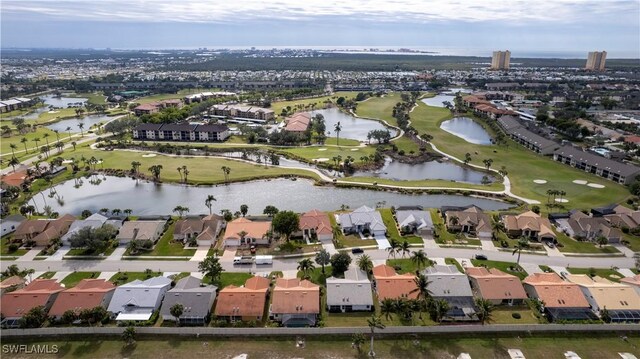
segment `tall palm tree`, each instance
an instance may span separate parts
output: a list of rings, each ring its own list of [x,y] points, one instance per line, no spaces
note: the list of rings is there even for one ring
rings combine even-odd
[[[78,125],[79,130],[80,128],[81,134],[81,139],[83,136],[83,132],[84,124],[83,122],[79,122]]]
[[[25,153],[28,153],[27,145],[28,139],[24,137],[23,137],[20,142],[24,145],[25,151]]]
[[[188,176],[189,172],[187,166],[185,165],[182,166],[182,171],[184,178],[184,183],[186,184],[188,180]]]
[[[48,138],[50,135],[49,133],[45,133],[44,135],[43,133],[43,138],[45,139],[47,147],[49,146]]]
[[[421,249],[417,251],[413,251],[411,255],[411,261],[415,264],[419,272],[429,261],[429,260],[426,253]]]
[[[313,270],[315,266],[313,262],[310,258],[305,258],[298,262],[298,266],[297,269],[303,273],[303,277],[305,278],[309,278],[309,272]]]
[[[177,171],[179,172],[180,178],[180,182],[182,182],[182,167],[177,167]]]
[[[12,144],[11,142],[10,147],[12,154],[12,156],[15,157],[15,155],[14,150],[17,149],[17,145],[13,143]]]
[[[38,143],[40,140],[40,138],[36,137],[31,140],[36,143],[36,147],[38,147]]]
[[[141,163],[137,161],[132,161],[131,163],[132,169],[135,174],[138,174]]]
[[[72,128],[70,127],[68,127],[65,129],[68,133],[68,138],[72,137],[71,136],[71,130]]]
[[[378,316],[372,315],[372,317],[367,320],[367,323],[371,331],[371,339],[369,355],[371,357],[375,357],[374,346],[374,339],[375,329],[384,329],[385,327],[384,323],[382,323],[381,318]]]
[[[516,251],[518,253],[517,262],[518,266],[520,261],[521,253],[522,249],[525,249],[529,247],[529,242],[527,238],[523,237],[521,237],[518,241],[514,250],[511,255],[515,255]]]
[[[216,199],[212,194],[209,194],[206,199],[205,202],[205,206],[208,207],[210,214],[212,214],[212,203],[217,200]]]
[[[230,168],[226,166],[222,166],[221,168],[223,172],[225,180],[225,183],[228,183],[229,177],[229,173],[230,175],[231,170]]]
[[[406,257],[405,256],[411,252],[410,247],[410,243],[406,240],[402,242],[401,242],[399,246],[398,251],[402,253],[402,258]]]
[[[489,300],[482,298],[476,298],[475,301],[476,309],[476,314],[482,325],[486,322],[492,322],[492,314],[495,307]]]
[[[339,135],[342,129],[342,127],[339,121],[334,125],[334,131],[336,134],[337,144],[339,147]]]
[[[55,132],[57,142],[58,142],[60,141],[59,136],[59,130],[53,130],[54,134]]]
[[[393,254],[394,259],[395,259],[397,251],[400,245],[400,244],[396,239],[392,238],[389,241],[389,245],[390,245],[387,249],[387,250],[389,253],[388,257],[392,256]]]
[[[430,282],[424,274],[417,274],[414,280],[416,287],[412,292],[418,292],[418,298],[423,301],[425,308],[429,299],[433,293],[429,289]],[[420,319],[422,319],[422,311],[420,311]]]
[[[358,268],[368,274],[372,271],[373,267],[373,263],[371,259],[367,254],[362,254],[357,260],[357,264]]]
[[[13,170],[14,173],[15,171],[15,166],[21,163],[20,162],[15,156],[9,160],[8,165],[12,166]]]

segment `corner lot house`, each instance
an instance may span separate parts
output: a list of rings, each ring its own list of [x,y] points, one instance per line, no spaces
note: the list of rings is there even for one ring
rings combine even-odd
[[[556,241],[556,236],[548,219],[544,218],[532,211],[529,211],[518,215],[504,215],[502,219],[504,224],[507,235],[512,238],[521,237],[523,236],[529,239],[535,240],[540,242],[544,240],[551,241]]]
[[[397,209],[395,215],[397,220],[398,226],[402,232],[412,232],[422,236],[431,236],[433,233],[433,224],[430,212],[417,209]]]
[[[380,213],[374,209],[366,206],[362,206],[352,212],[340,214],[336,214],[336,220],[345,234],[365,234],[369,233],[375,237],[386,237],[386,226],[385,226]]]
[[[166,222],[165,220],[150,220],[148,221],[142,220],[130,221],[124,223],[119,232],[116,238],[117,238],[120,244],[126,244],[134,240],[139,241],[151,240],[152,242],[156,242],[160,237],[165,228]]]
[[[58,296],[48,314],[59,319],[68,310],[74,310],[77,314],[84,309],[90,309],[101,306],[106,309],[114,293],[116,288],[114,284],[104,279],[82,279],[75,287],[64,290]]]
[[[435,265],[424,270],[424,274],[430,282],[429,286],[433,299],[445,299],[449,304],[450,308],[446,315],[445,319],[462,321],[477,320],[474,300],[472,290],[466,275],[459,272],[456,266],[452,265]]]
[[[66,234],[62,236],[61,241],[66,245],[70,245],[69,240],[72,236],[83,228],[88,227],[95,229],[102,227],[108,218],[100,214],[96,213],[83,220],[75,220],[71,225],[69,229]]]
[[[117,321],[145,321],[149,319],[155,310],[159,309],[160,305],[165,294],[169,290],[171,283],[171,279],[164,277],[155,277],[143,281],[139,280],[135,280],[129,283],[117,287],[108,308]]]
[[[0,219],[0,236],[4,236],[13,233],[18,227],[22,222],[26,220],[24,216],[15,214],[17,215],[10,215]]]
[[[582,292],[589,303],[593,312],[597,315],[601,317],[605,308],[612,322],[620,323],[625,322],[640,323],[640,295],[630,286],[620,283],[616,283],[604,278],[596,276],[592,278],[586,275],[568,275],[567,280],[580,286]]]
[[[590,309],[590,306],[583,294],[578,285],[563,280],[560,276],[555,273],[535,273],[524,279],[523,285],[527,294],[530,298],[536,298],[544,303],[544,310],[550,321],[563,320],[585,320],[597,318]]]
[[[518,277],[501,271],[495,268],[488,269],[483,267],[470,267],[465,269],[470,281],[471,286],[473,291],[476,296],[490,301],[495,305],[507,304],[508,305],[518,305],[523,303],[527,298],[526,293]]]
[[[299,219],[299,225],[302,235],[305,240],[312,239],[316,237],[318,241],[330,243],[333,238],[333,232],[330,220],[327,214],[323,212],[314,209],[301,215]]]
[[[31,309],[39,306],[43,306],[46,313],[50,309],[60,292],[65,289],[53,279],[35,279],[28,285],[23,288],[3,295],[0,299],[1,304],[0,311],[3,319],[1,323],[3,327],[8,327],[10,328],[19,326],[19,320]]]
[[[12,276],[5,279],[1,282],[0,283],[0,295],[17,290],[23,288],[26,282],[27,281],[23,278],[19,276]]]
[[[398,275],[393,268],[387,265],[380,265],[373,268],[373,274],[375,282],[375,288],[379,301],[389,298],[390,299],[406,298],[409,299],[416,299],[418,296],[417,286],[415,282],[415,276],[409,273]]]
[[[178,281],[174,288],[168,291],[165,296],[160,313],[164,321],[176,321],[177,318],[172,315],[170,309],[176,304],[181,304],[184,308],[183,313],[179,318],[180,325],[204,325],[213,305],[216,295],[217,287],[211,285],[205,286],[201,286],[201,279],[192,276],[188,276]]]
[[[218,299],[215,308],[215,315],[219,318],[225,319],[233,322],[238,320],[247,321],[262,321],[269,291],[270,281],[265,278],[256,276],[248,279],[242,287],[230,285],[221,290],[218,294]]]
[[[255,244],[268,245],[270,241],[267,235],[271,227],[271,221],[252,221],[243,217],[228,223],[226,227],[224,238],[224,246],[242,246]]]
[[[450,231],[466,233],[472,236],[476,236],[481,239],[491,239],[492,233],[491,219],[478,206],[471,205],[471,206],[459,208],[442,208],[441,211],[445,220],[445,224],[448,230]]]
[[[224,225],[224,219],[220,216],[213,214],[206,216],[189,217],[177,221],[174,230],[174,239],[188,243],[190,240],[195,239],[198,245],[206,245],[210,246],[215,244],[216,240]]]
[[[356,268],[351,268],[344,273],[345,279],[332,277],[326,279],[326,285],[327,299],[326,303],[327,309],[332,312],[370,311],[374,309],[372,294],[372,285],[365,272]]]
[[[278,278],[273,291],[272,303],[269,309],[269,314],[272,319],[281,322],[283,326],[290,327],[299,327],[314,326],[320,313],[320,287],[312,282],[295,278],[290,279]]]

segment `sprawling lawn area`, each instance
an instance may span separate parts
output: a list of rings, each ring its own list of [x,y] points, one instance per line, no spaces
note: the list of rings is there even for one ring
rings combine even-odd
[[[413,187],[431,187],[454,188],[473,189],[493,191],[500,191],[504,189],[503,183],[493,183],[489,185],[484,185],[442,180],[398,180],[370,177],[347,177],[340,180],[351,182],[355,182],[376,183],[386,185]]]
[[[126,284],[135,280],[141,280],[143,281],[152,277],[162,276],[162,273],[153,271],[149,274],[142,272],[119,272],[110,278],[110,281],[119,283],[118,285]]]
[[[558,242],[563,245],[558,247],[561,252],[572,253],[620,253],[615,247],[611,246],[607,246],[601,247],[591,242],[583,242],[577,241],[569,237],[563,233],[554,230],[555,234],[556,232]]]
[[[103,93],[99,92],[93,92],[91,93],[81,93],[65,94],[65,96],[70,97],[83,98],[87,98],[89,103],[97,105],[103,105],[107,103],[106,98],[106,97]]]
[[[285,148],[281,148],[280,151],[289,153],[303,158],[308,161],[312,161],[316,159],[328,159],[323,162],[333,163],[332,158],[334,157],[341,156],[343,160],[350,156],[355,159],[356,164],[360,162],[360,157],[364,156],[368,156],[376,152],[374,146],[359,147],[343,145],[341,140],[341,144],[339,147],[333,146],[315,146],[307,147]]]
[[[361,354],[351,347],[351,336],[306,336],[304,348],[297,348],[295,336],[278,338],[274,337],[238,338],[215,339],[202,337],[195,339],[145,337],[137,336],[135,345],[125,347],[121,339],[79,340],[75,341],[66,339],[49,341],[42,339],[13,341],[7,337],[2,344],[41,345],[56,346],[60,349],[57,354],[39,355],[44,358],[114,358],[118,357],[141,358],[208,357],[230,358],[245,352],[249,358],[365,358],[368,350],[368,342],[363,345]],[[563,358],[566,351],[574,351],[584,359],[616,358],[618,352],[630,352],[637,355],[640,338],[630,335],[626,342],[617,335],[598,336],[590,335],[560,336],[477,337],[469,338],[436,337],[428,336],[401,336],[397,338],[376,338],[374,345],[377,356],[383,358],[455,358],[462,352],[469,353],[472,358],[508,358],[507,348],[519,348],[527,358],[535,359],[554,358]],[[24,358],[25,354],[3,354],[8,358]],[[368,333],[368,329],[363,328],[363,332]]]
[[[392,93],[379,97],[373,97],[363,102],[358,103],[356,114],[361,117],[381,119],[386,121],[392,125],[396,125],[396,121],[392,115],[393,107],[399,102],[401,102],[400,93]]]
[[[593,272],[597,276],[605,278],[615,282],[619,282],[624,276],[618,272],[612,269],[596,268],[592,269],[588,268],[576,268],[568,267],[567,270],[572,274],[585,274],[589,275]]]
[[[401,236],[398,230],[396,222],[393,217],[391,210],[392,209],[386,208],[382,209],[379,209],[384,223],[387,228],[387,235],[388,239],[394,239],[401,243],[405,241],[414,244],[423,244],[424,242],[422,238],[418,236],[414,235]]]
[[[415,155],[420,155],[420,149],[419,145],[415,142],[408,138],[403,136],[397,139],[392,142],[394,144],[398,147],[398,151],[403,150],[404,150],[405,154],[411,156],[411,152],[412,150]]]
[[[506,273],[511,274],[517,276],[521,279],[523,279],[527,276],[527,272],[521,267],[514,262],[508,262],[485,260],[481,260],[471,259],[472,264],[477,267],[484,266],[488,268],[496,268]],[[517,271],[511,270],[511,268],[517,268]]]
[[[61,283],[67,288],[75,287],[81,280],[86,279],[90,279],[97,278],[100,274],[100,272],[74,272],[69,275],[62,280]]]
[[[472,158],[471,164],[483,166],[482,160],[490,158],[494,160],[491,168],[498,169],[505,166],[512,185],[512,190],[515,194],[540,201],[546,203],[547,197],[546,191],[550,189],[562,190],[567,192],[568,208],[589,208],[613,202],[621,202],[629,196],[627,189],[620,185],[556,162],[549,158],[538,155],[509,140],[507,145],[478,145],[469,143],[463,139],[448,133],[438,128],[441,122],[451,117],[451,113],[447,109],[428,106],[419,101],[418,107],[411,113],[412,125],[421,133],[427,133],[434,136],[433,143],[441,150],[462,159],[466,153],[470,153]],[[383,100],[376,98],[360,104],[358,111],[376,113],[368,108],[385,107],[375,103]],[[574,179],[581,179],[604,185],[604,189],[596,189],[572,183]],[[534,184],[533,179],[543,179],[549,182],[545,184]],[[547,210],[545,206],[541,206],[543,211]]]
[[[316,97],[305,99],[286,101],[281,101],[272,103],[271,108],[275,113],[278,117],[281,113],[283,108],[290,106],[293,110],[298,105],[308,106],[306,110],[310,110],[312,104],[315,104],[315,109],[323,109],[325,101],[330,100],[335,103],[336,100],[340,97],[345,97],[346,99],[353,98],[357,95],[357,92],[337,92],[330,96],[326,96]]]
[[[97,152],[85,147],[69,153],[78,158],[83,155],[88,158],[95,156],[102,159],[106,168],[130,170],[132,161],[137,161],[141,163],[140,170],[150,176],[148,168],[153,165],[163,165],[160,178],[164,181],[180,182],[180,175],[175,169],[184,165],[188,167],[190,173],[188,182],[196,184],[211,184],[224,183],[224,175],[220,167],[226,166],[231,169],[229,181],[246,180],[257,178],[274,177],[282,175],[298,175],[316,178],[315,173],[299,169],[288,169],[273,167],[267,167],[225,159],[217,158],[189,157],[173,157],[162,155],[154,157],[143,157],[143,153],[124,151],[103,151]]]

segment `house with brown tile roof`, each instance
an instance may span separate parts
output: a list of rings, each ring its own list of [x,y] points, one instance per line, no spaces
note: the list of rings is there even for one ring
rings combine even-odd
[[[118,233],[117,238],[120,244],[126,244],[134,240],[139,241],[144,241],[148,240],[155,242],[159,239],[165,228],[167,221],[165,220],[138,220],[134,221],[128,221],[123,224]]]
[[[45,246],[49,244],[52,240],[59,239],[68,231],[71,225],[76,219],[74,216],[68,214],[53,220],[49,221],[49,222],[45,230],[36,236],[31,239],[35,241],[37,246]]]
[[[318,317],[320,313],[320,286],[306,280],[301,280],[297,278],[286,279],[282,278],[278,278],[274,287],[272,297],[272,302],[269,309],[269,314],[271,319],[279,322],[284,326],[289,327],[300,327],[315,326]]]
[[[26,241],[31,240],[44,231],[49,224],[51,220],[47,219],[30,219],[22,222],[16,229],[13,235],[14,241]]]
[[[595,241],[598,237],[603,236],[608,239],[609,243],[619,243],[622,238],[622,232],[618,229],[614,227],[603,217],[598,217],[590,216],[578,210],[571,210],[569,219],[567,221],[570,228],[573,233],[573,236],[579,239],[586,239],[590,241]]]
[[[214,245],[218,236],[222,229],[225,223],[223,218],[215,214],[205,216],[189,217],[176,221],[174,229],[174,239],[182,241],[186,244],[191,240],[195,238],[198,245]]]
[[[373,268],[374,286],[379,301],[389,298],[390,299],[406,298],[411,299],[416,299],[418,296],[417,286],[415,282],[415,275],[410,273],[402,274],[397,274],[393,267],[386,265],[379,265]]]
[[[476,296],[490,301],[496,305],[506,304],[507,305],[518,305],[523,303],[527,296],[522,284],[518,277],[501,271],[495,268],[488,269],[484,267],[467,267],[465,270],[470,282],[473,291]]]
[[[445,208],[443,207],[442,211],[445,221],[445,225],[449,231],[466,233],[472,236],[476,236],[481,239],[491,239],[492,233],[491,218],[478,207],[472,204],[471,206],[453,209]]]
[[[221,319],[225,319],[233,322],[238,320],[247,321],[262,321],[268,296],[270,283],[269,279],[255,276],[251,278],[247,279],[244,286],[239,287],[232,285],[226,287],[219,291],[214,312],[217,317]]]
[[[240,246],[256,244],[267,245],[271,242],[267,235],[271,227],[271,221],[253,221],[243,217],[227,223],[223,240],[225,246]]]
[[[114,284],[104,279],[82,279],[75,287],[67,289],[59,293],[48,314],[60,319],[67,310],[72,310],[79,314],[83,309],[91,309],[100,306],[106,309],[115,291],[116,287]]]
[[[556,236],[552,229],[550,221],[546,218],[544,218],[532,211],[528,211],[517,215],[504,215],[502,218],[507,235],[512,238],[525,237],[533,240],[540,241],[546,240],[555,242]]]
[[[623,228],[626,227],[631,229],[640,227],[640,211],[634,211],[630,210],[627,212],[618,211],[614,214],[605,215],[604,218],[612,225],[619,228]]]
[[[305,240],[311,239],[315,237],[322,242],[330,243],[333,238],[333,232],[330,220],[327,213],[314,209],[301,215],[299,219],[299,226],[301,234]]]
[[[14,291],[23,288],[26,282],[27,281],[23,278],[19,276],[12,276],[5,279],[1,282],[0,283],[0,295]]]
[[[36,307],[43,306],[46,313],[51,308],[59,293],[65,289],[53,279],[36,279],[23,288],[3,295],[0,299],[1,306],[0,311],[3,319],[1,323],[3,327],[15,327],[19,326],[19,320],[30,310]]]
[[[632,277],[626,277],[621,279],[620,282],[624,284],[628,285],[634,288],[639,295],[640,293],[640,274],[639,274]]]
[[[284,128],[285,131],[297,133],[301,134],[305,132],[309,127],[311,123],[311,115],[308,113],[297,113],[289,117],[284,120],[286,124]]]
[[[585,320],[597,318],[590,309],[590,306],[578,285],[565,281],[557,273],[535,273],[524,279],[523,285],[528,297],[540,300],[544,306],[544,311],[550,321],[563,320]]]
[[[617,283],[613,282],[608,279],[597,276],[592,278],[587,275],[567,275],[566,279],[571,282],[579,285],[585,297],[591,306],[591,308],[596,315],[602,317],[605,308],[612,322],[619,323],[623,322],[636,323],[640,323],[640,296],[632,287],[622,283]]]

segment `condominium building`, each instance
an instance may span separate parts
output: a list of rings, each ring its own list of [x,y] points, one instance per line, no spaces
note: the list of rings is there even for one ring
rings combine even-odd
[[[586,70],[597,71],[605,71],[605,65],[607,53],[606,51],[597,52],[599,51],[595,51],[590,53],[589,51],[587,61],[585,68]]]
[[[492,70],[508,70],[510,67],[510,54],[511,54],[509,50],[505,50],[507,51],[494,51],[493,53],[491,67]]]

